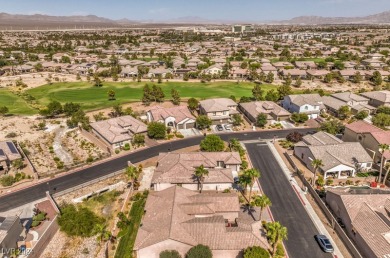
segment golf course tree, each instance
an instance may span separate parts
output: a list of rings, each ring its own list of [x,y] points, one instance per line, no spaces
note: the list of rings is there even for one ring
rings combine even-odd
[[[150,105],[151,102],[163,102],[165,97],[165,95],[163,92],[161,87],[154,84],[150,88],[149,84],[145,84],[143,91],[142,102],[146,105]]]
[[[209,128],[211,126],[212,122],[210,118],[206,115],[199,115],[196,119],[196,126],[199,130],[203,130]]]
[[[267,123],[268,122],[267,117],[267,115],[263,113],[262,113],[258,114],[258,115],[256,119],[256,126],[260,127],[264,127]]]
[[[269,222],[265,224],[266,234],[269,243],[271,244],[272,248],[272,253],[275,257],[277,255],[278,247],[282,242],[282,241],[287,240],[288,236],[287,228],[281,225],[280,222]]]
[[[198,100],[194,98],[190,98],[189,100],[188,98],[187,105],[188,103],[188,108],[193,111],[197,109],[199,105],[199,101]]]
[[[284,85],[279,86],[277,90],[277,91],[279,94],[279,98],[282,99],[286,96],[292,94],[292,90],[291,85],[286,84],[282,84]]]
[[[5,116],[9,111],[8,107],[4,106],[1,106],[0,109],[0,115]]]
[[[253,87],[252,92],[253,98],[257,101],[265,99],[263,97],[264,91],[259,84],[255,84],[254,89]]]
[[[69,117],[71,116],[79,110],[81,109],[81,105],[76,103],[70,102],[68,102],[64,104],[63,109],[64,114]]]
[[[94,76],[93,82],[95,87],[101,87],[103,86],[103,82],[102,81],[96,73]]]
[[[171,91],[172,103],[175,105],[179,105],[181,100],[179,92],[175,89],[172,89]]]
[[[164,250],[166,251],[162,251],[159,255],[159,258],[182,258],[182,257],[179,253],[178,251],[174,250]]]
[[[108,100],[112,101],[110,100],[115,100],[116,99],[115,96],[116,95],[114,90],[109,90],[107,93],[108,97]]]
[[[200,190],[200,194],[202,192],[203,188],[203,184],[206,176],[208,176],[209,172],[204,166],[203,164],[195,169],[194,175],[196,179],[198,182],[198,189]]]
[[[60,114],[63,113],[63,108],[60,102],[56,101],[51,101],[47,106],[39,111],[39,114],[46,117],[55,117],[55,116]]]
[[[219,136],[215,135],[208,135],[201,141],[200,146],[201,151],[208,152],[220,152],[224,151],[225,147],[225,143],[224,142]]]
[[[270,256],[269,252],[265,249],[259,246],[253,246],[246,248],[243,253],[244,253],[243,258],[270,258]]]
[[[123,107],[119,104],[121,103],[115,103],[112,108],[112,110],[110,114],[113,117],[118,117],[124,115]]]
[[[156,122],[150,122],[147,127],[147,133],[150,138],[155,139],[163,139],[166,137],[166,133],[167,129],[164,123]]]
[[[186,255],[186,258],[212,258],[212,254],[211,249],[207,246],[199,244],[200,245],[195,246],[190,249],[189,250]]]
[[[73,113],[71,117],[66,121],[68,127],[73,128],[78,126],[79,124],[85,130],[90,130],[90,122],[89,118],[82,109],[79,109],[77,112]]]

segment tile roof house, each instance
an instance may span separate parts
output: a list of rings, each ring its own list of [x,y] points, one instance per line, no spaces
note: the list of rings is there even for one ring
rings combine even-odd
[[[18,216],[11,216],[7,217],[0,217],[0,257],[6,257],[6,253],[5,252],[11,249],[17,249],[18,247],[18,241],[24,238],[25,234],[25,230]]]
[[[304,113],[308,114],[309,118],[310,119],[314,119],[318,117],[321,112],[321,111],[325,109],[322,98],[319,94],[301,94],[297,95],[291,95],[285,96],[281,103],[282,103],[282,107],[292,113]]]
[[[232,187],[233,179],[238,173],[242,162],[238,152],[209,152],[205,153],[201,152],[189,152],[187,153],[160,153],[158,160],[157,166],[152,179],[152,185],[155,191],[163,190],[175,184],[180,185],[185,188],[192,190],[198,190],[199,185],[197,180],[194,175],[195,169],[202,165],[209,171],[209,175],[205,177],[205,181],[203,185],[203,190],[224,190]]]
[[[165,108],[161,106],[153,106],[147,113],[147,117],[149,122],[156,121],[163,123],[168,127],[174,128],[175,130],[182,129],[189,129],[195,127],[195,118],[189,110],[187,106],[177,106],[169,108]]]
[[[353,241],[363,257],[371,258],[388,257],[390,253],[390,192],[378,189],[342,190],[327,190],[326,202],[334,213],[336,217],[340,218],[345,226],[345,232]]]
[[[347,105],[351,107],[352,113],[356,113],[360,111],[368,111],[369,113],[370,114],[376,110],[376,108],[368,104],[369,100],[369,99],[351,92],[343,92],[339,93],[335,93],[330,96],[345,103]]]
[[[119,148],[127,144],[131,144],[131,141],[134,134],[139,134],[147,132],[147,125],[140,121],[129,115],[128,116],[124,116],[110,119],[91,123],[92,131],[96,136],[104,141],[110,148],[114,149]]]
[[[215,98],[213,99],[209,99],[200,101],[200,114],[205,115],[206,115],[212,120],[213,124],[220,124],[229,123],[230,117],[231,115],[240,113],[237,110],[237,103],[232,100],[228,98]]]
[[[7,172],[9,169],[13,161],[16,160],[21,159],[22,157],[15,145],[12,141],[1,141],[0,144],[0,174],[1,176],[2,172]]]
[[[146,202],[144,215],[135,241],[134,248],[138,258],[158,258],[160,253],[165,250],[176,250],[183,256],[191,247],[201,244],[209,246],[213,253],[213,257],[218,257],[235,258],[241,250],[247,247],[255,245],[266,247],[267,245],[261,241],[252,228],[254,224],[241,223],[240,218],[240,207],[237,195],[232,193],[197,193],[178,186],[173,186],[162,191],[150,193]]]
[[[381,160],[382,155],[379,149],[379,144],[390,144],[390,131],[386,131],[379,128],[373,125],[363,121],[357,121],[352,123],[345,126],[345,131],[343,137],[343,141],[350,142],[359,142],[374,159],[374,163],[379,164]],[[386,160],[390,161],[390,151],[388,150],[384,152],[384,163],[386,163]]]
[[[274,120],[278,121],[285,120],[289,119],[289,118],[291,114],[286,110],[275,103],[271,101],[253,101],[255,102],[239,103],[239,108],[242,113],[253,123],[255,123],[259,114],[266,114],[268,120]]]
[[[345,142],[330,134],[321,131],[315,134],[304,136],[302,141],[297,143],[294,148],[294,155],[299,159],[313,172],[313,168],[311,164],[312,160],[317,159],[321,159],[324,165],[318,169],[324,174],[324,179],[331,175],[338,178],[346,178],[350,176],[354,177],[357,171],[371,169],[372,165],[372,159],[359,142]]]
[[[386,90],[381,90],[383,91],[377,91],[367,92],[361,93],[361,95],[369,99],[369,103],[368,104],[372,106],[377,107],[384,105],[386,106],[390,106],[390,91]]]

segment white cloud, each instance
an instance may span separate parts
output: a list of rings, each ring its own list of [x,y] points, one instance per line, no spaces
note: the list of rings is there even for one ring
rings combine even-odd
[[[75,11],[70,14],[73,16],[85,16],[89,15],[89,13],[85,11]]]

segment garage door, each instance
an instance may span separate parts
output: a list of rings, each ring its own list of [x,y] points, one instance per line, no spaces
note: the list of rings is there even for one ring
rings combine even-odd
[[[177,127],[179,129],[184,129],[184,124],[178,124]]]
[[[195,128],[195,123],[187,123],[186,126],[187,129],[194,128]]]

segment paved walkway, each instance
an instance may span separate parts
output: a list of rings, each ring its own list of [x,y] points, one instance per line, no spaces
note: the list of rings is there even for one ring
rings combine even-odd
[[[283,161],[279,154],[274,145],[271,141],[266,142],[274,155],[277,161],[281,167],[287,178],[291,183],[291,185],[297,194],[313,222],[320,233],[326,235],[330,239],[333,244],[335,250],[333,254],[338,258],[342,258],[344,257],[336,244],[316,213],[307,199],[306,194],[302,189],[293,176],[291,172]]]

